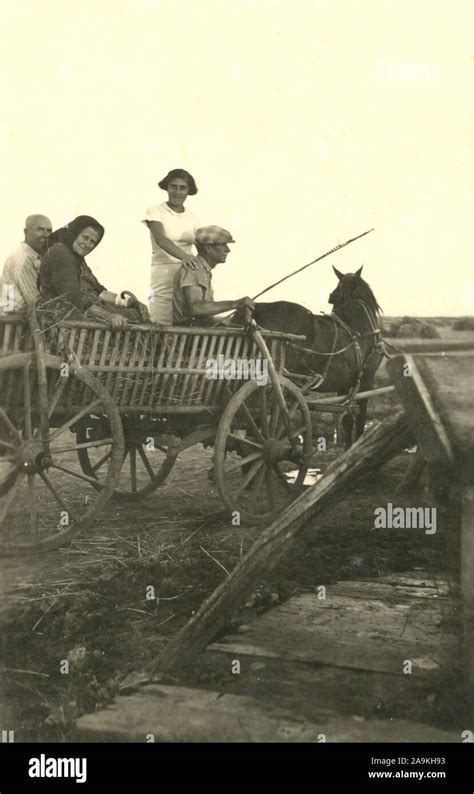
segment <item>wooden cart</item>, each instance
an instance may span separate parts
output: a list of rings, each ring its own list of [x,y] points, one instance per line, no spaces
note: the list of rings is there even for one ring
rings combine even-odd
[[[227,509],[233,514],[234,522],[268,523],[301,491],[311,453],[311,420],[302,391],[283,375],[287,342],[300,338],[276,332],[262,332],[255,328],[193,328],[132,325],[123,330],[112,330],[94,322],[67,321],[42,330],[34,311],[27,318],[10,315],[0,317],[0,552],[7,556],[50,550],[67,542],[79,528],[87,526],[112,497],[136,501],[153,492],[168,476],[180,452],[198,442],[214,446],[214,482]],[[254,379],[239,379],[228,369],[237,361],[263,362],[269,377],[265,386]],[[208,363],[212,359],[229,368],[213,380]]]

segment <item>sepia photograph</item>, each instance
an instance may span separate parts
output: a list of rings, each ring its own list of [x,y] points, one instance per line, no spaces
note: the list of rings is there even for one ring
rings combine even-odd
[[[172,775],[191,775],[181,791],[242,791],[238,769],[206,782],[184,764],[195,744],[212,759],[228,748],[238,768],[245,754],[273,747],[275,784],[259,791],[306,791],[297,773],[278,782],[277,761],[293,748],[330,775],[325,791],[473,791],[472,764],[463,766],[474,737],[474,541],[473,6],[471,0],[228,0],[4,0],[0,7],[0,207],[0,790],[4,793],[82,784],[90,791],[157,791],[126,759],[134,747],[148,770],[163,762]],[[114,788],[105,787],[97,769],[111,743],[116,761]]]

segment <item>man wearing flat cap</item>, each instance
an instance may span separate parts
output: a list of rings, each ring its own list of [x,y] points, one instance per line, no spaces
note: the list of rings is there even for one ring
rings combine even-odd
[[[235,242],[229,231],[217,226],[205,226],[197,229],[195,233],[195,244],[198,254],[197,258],[198,262],[193,269],[182,265],[174,277],[173,304],[173,324],[212,324],[211,316],[245,306],[253,310],[255,306],[254,302],[247,296],[236,300],[215,301],[212,286],[212,271],[217,264],[225,262],[230,249],[228,244]]]

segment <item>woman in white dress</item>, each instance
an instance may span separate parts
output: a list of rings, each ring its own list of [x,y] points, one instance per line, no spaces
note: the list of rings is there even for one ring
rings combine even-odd
[[[158,183],[160,187],[168,192],[168,200],[161,204],[148,207],[143,221],[149,228],[152,247],[152,258],[149,306],[151,321],[161,324],[172,324],[172,301],[174,276],[183,263],[194,267],[197,263],[193,244],[196,230],[200,226],[198,217],[184,206],[187,196],[197,194],[197,188],[193,175],[182,169],[173,169]]]

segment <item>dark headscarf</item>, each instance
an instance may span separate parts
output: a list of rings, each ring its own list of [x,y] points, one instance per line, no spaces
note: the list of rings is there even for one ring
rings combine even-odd
[[[47,244],[48,248],[54,244],[59,242],[64,244],[74,255],[79,256],[73,249],[73,243],[79,235],[85,228],[92,227],[99,233],[99,239],[95,247],[101,242],[105,231],[104,227],[93,217],[85,215],[80,215],[65,226],[58,229],[49,236]]]

